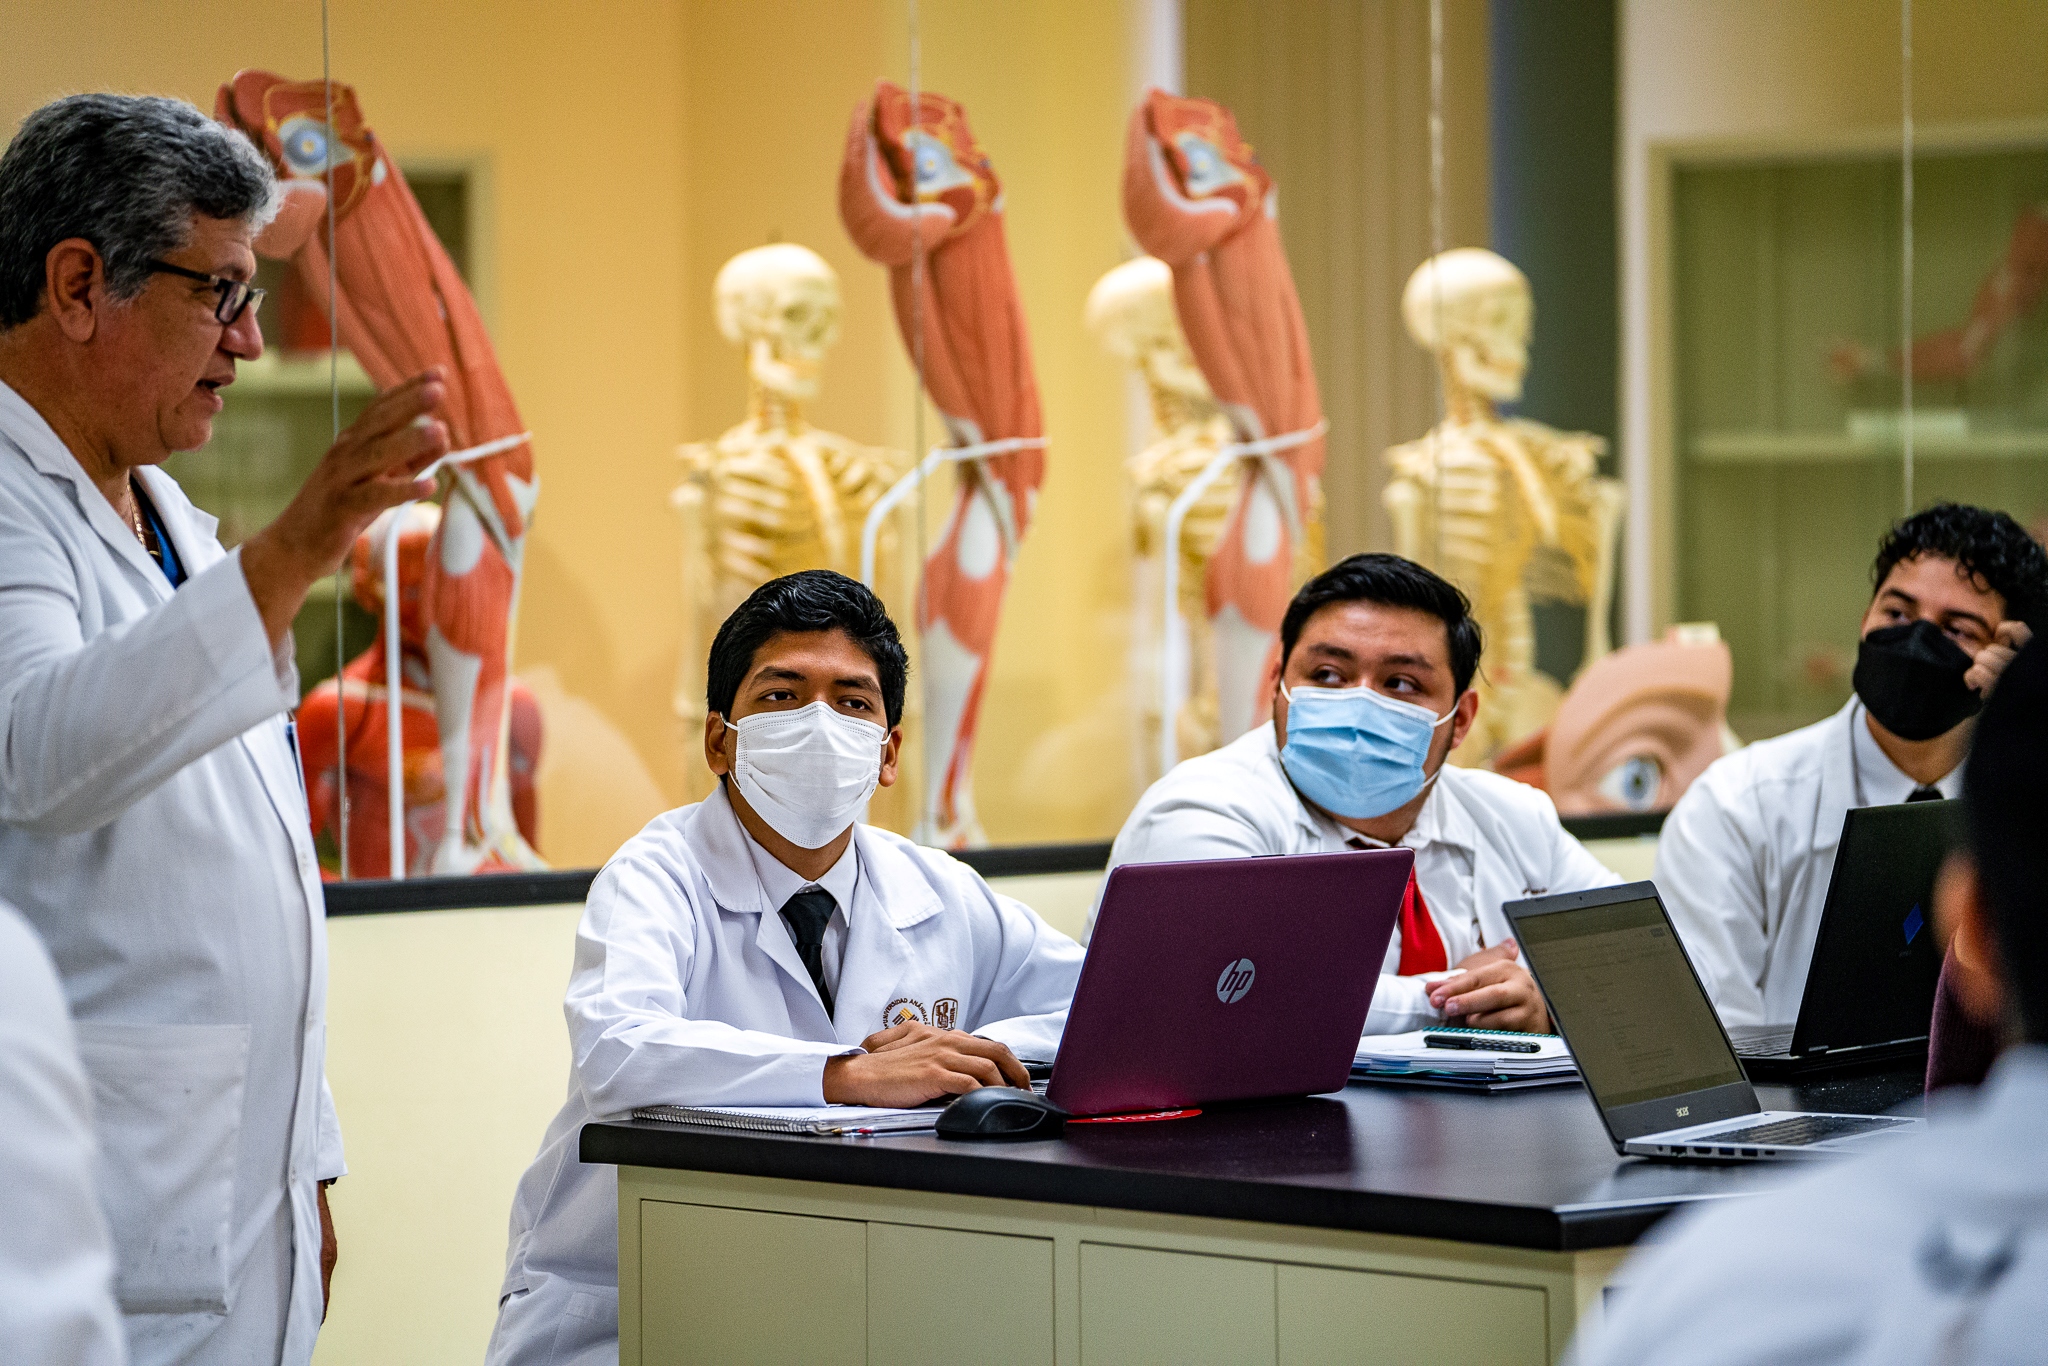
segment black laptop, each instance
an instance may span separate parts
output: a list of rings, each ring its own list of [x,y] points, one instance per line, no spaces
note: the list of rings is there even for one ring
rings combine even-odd
[[[1847,813],[1796,1023],[1729,1027],[1728,1034],[1748,1076],[1761,1081],[1801,1078],[1924,1056],[1941,960],[1932,921],[1934,881],[1944,860],[1963,840],[1963,804],[1956,799],[1850,809]]]

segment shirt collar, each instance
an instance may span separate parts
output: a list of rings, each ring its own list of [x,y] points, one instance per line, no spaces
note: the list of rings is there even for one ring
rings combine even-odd
[[[830,894],[849,923],[860,866],[856,841],[850,840],[843,854],[826,873],[816,880],[806,880],[782,863],[762,847],[736,819],[770,910],[778,912],[797,893],[813,887],[821,888]]]
[[[1859,805],[1891,805],[1905,802],[1919,784],[1892,761],[1870,732],[1867,709],[1857,706],[1852,714],[1850,728],[1857,783],[1853,799]],[[1961,796],[1964,764],[1960,764],[1933,784],[1945,799]]]

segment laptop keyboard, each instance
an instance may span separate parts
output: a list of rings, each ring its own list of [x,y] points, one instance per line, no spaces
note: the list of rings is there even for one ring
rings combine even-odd
[[[1786,1055],[1789,1051],[1796,1026],[1754,1027],[1731,1032],[1731,1041],[1738,1057],[1772,1057]]]
[[[1895,1127],[1904,1121],[1889,1118],[1828,1115],[1803,1115],[1758,1125],[1700,1136],[1697,1141],[1717,1146],[1738,1145],[1806,1146],[1831,1139],[1846,1137]]]

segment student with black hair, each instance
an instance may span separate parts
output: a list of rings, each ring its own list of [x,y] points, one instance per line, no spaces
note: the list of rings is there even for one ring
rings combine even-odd
[[[1282,620],[1280,670],[1273,684],[1272,720],[1221,748],[1180,763],[1145,792],[1112,846],[1111,865],[1406,846],[1416,852],[1415,870],[1366,1024],[1367,1033],[1400,1032],[1452,1021],[1480,1028],[1543,1031],[1550,1027],[1541,995],[1524,965],[1500,907],[1508,900],[1612,884],[1619,880],[1564,831],[1546,793],[1487,771],[1446,764],[1477,716],[1479,697],[1471,687],[1483,644],[1468,601],[1456,587],[1421,565],[1387,553],[1354,555],[1304,584]]]
[[[722,782],[706,801],[660,815],[606,863],[589,891],[565,1006],[573,1050],[569,1096],[517,1191],[490,1366],[617,1362],[617,1197],[615,1168],[577,1160],[581,1127],[653,1104],[815,1106],[830,1103],[907,1106],[989,1085],[1030,1085],[1018,1057],[1053,1058],[1080,970],[1081,947],[947,855],[859,822],[870,794],[896,777],[907,655],[879,599],[855,580],[816,569],[773,580],[755,591],[722,625],[710,649],[704,757]]]
[[[1942,503],[1900,521],[1882,538],[1872,573],[1873,596],[1862,621],[1853,695],[1835,716],[1716,760],[1682,797],[1662,828],[1655,876],[1675,925],[1723,1020],[1728,1025],[1787,1025],[1796,1020],[1846,812],[1850,808],[1958,796],[1977,714],[2005,666],[2048,612],[2048,555],[2009,515],[1974,507]]]
[[[1936,890],[1936,922],[1948,936],[1961,994],[1971,1012],[1985,1022],[2009,1021],[2020,1042],[2005,1051],[1982,1088],[1931,1100],[1928,1129],[1826,1168],[1778,1192],[1712,1203],[1713,1209],[1671,1220],[1620,1274],[1604,1319],[1570,1355],[1581,1366],[1653,1361],[1665,1366],[1736,1362],[2020,1362],[2041,1360],[2048,1335],[2048,1163],[2041,1158],[2048,1127],[2048,840],[2048,644],[2022,648],[1983,710],[1963,788],[1969,851],[1946,867]]]

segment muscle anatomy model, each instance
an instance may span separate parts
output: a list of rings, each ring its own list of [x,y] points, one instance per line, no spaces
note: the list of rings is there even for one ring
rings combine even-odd
[[[398,168],[363,119],[353,89],[244,70],[218,92],[216,116],[246,132],[275,164],[293,208],[257,244],[263,254],[293,261],[310,295],[335,318],[340,340],[381,388],[438,363],[446,373],[448,396],[442,411],[455,451],[444,464],[451,476],[423,583],[429,663],[444,773],[463,777],[449,784],[445,830],[429,864],[433,873],[456,874],[503,866],[544,866],[517,827],[511,807],[507,750],[510,651],[525,539],[539,489],[532,450],[471,293],[424,217]],[[324,212],[307,212],[324,193],[333,222],[332,299]]]
[[[1453,761],[1473,766],[1549,723],[1562,689],[1536,669],[1532,598],[1584,603],[1587,629],[1581,667],[1607,654],[1615,537],[1625,500],[1621,484],[1594,473],[1605,442],[1587,433],[1563,433],[1531,421],[1499,418],[1493,405],[1520,398],[1534,308],[1527,280],[1510,262],[1487,250],[1454,249],[1423,263],[1410,278],[1403,296],[1403,316],[1413,340],[1438,358],[1445,417],[1428,435],[1387,451],[1390,478],[1382,496],[1392,522],[1397,552],[1435,569],[1468,593],[1486,640],[1479,716]]]
[[[1236,439],[1218,458],[1239,468],[1238,490],[1205,571],[1205,604],[1216,656],[1219,742],[1244,734],[1259,720],[1264,674],[1293,585],[1322,561],[1320,523],[1324,424],[1299,301],[1278,232],[1274,186],[1225,108],[1211,101],[1179,97],[1150,89],[1128,125],[1123,183],[1125,221],[1139,245],[1171,268],[1176,311],[1191,351]],[[1165,665],[1170,677],[1183,666],[1170,640]],[[1186,524],[1170,515],[1164,534],[1177,540]],[[1200,497],[1200,475],[1182,490],[1182,497]],[[1176,726],[1169,717],[1164,742],[1171,743]]]
[[[1916,381],[1957,381],[1969,379],[2002,333],[2037,308],[2048,294],[2048,202],[2024,208],[2015,224],[2004,256],[1977,289],[1967,321],[1914,339],[1911,358],[1912,375]],[[1837,379],[1845,384],[1867,376],[1900,374],[1904,358],[1897,347],[1887,354],[1862,343],[1838,343],[1829,360]]]
[[[670,499],[683,518],[686,619],[674,708],[694,735],[705,720],[705,662],[716,627],[755,589],[770,579],[806,568],[829,568],[851,576],[859,573],[862,530],[867,514],[909,463],[901,453],[860,445],[806,423],[802,406],[817,396],[822,359],[838,337],[842,303],[837,276],[818,254],[796,244],[774,244],[743,251],[724,264],[714,282],[714,308],[720,332],[745,351],[750,392],[747,418],[711,442],[689,443],[678,450],[686,475]],[[709,772],[700,772],[698,786],[708,791]]]
[[[955,848],[983,840],[973,801],[970,761],[1004,590],[1016,550],[1028,526],[1045,467],[1043,428],[1026,330],[1004,237],[1001,187],[957,102],[925,91],[913,107],[906,91],[884,80],[852,117],[840,173],[839,202],[843,223],[862,254],[889,268],[894,313],[925,390],[947,429],[950,446],[926,458],[869,514],[871,531],[899,499],[940,463],[954,463],[957,489],[946,527],[923,567],[917,611],[925,705],[924,811],[916,833],[922,842]]]
[[[384,514],[355,542],[350,559],[352,594],[363,609],[382,618],[387,610],[382,573],[388,537],[396,531],[401,693],[402,828],[408,874],[428,873],[446,824],[445,783],[426,644],[427,628],[422,592],[441,509],[430,503],[414,503]],[[346,782],[350,796],[349,866],[352,877],[390,876],[389,731],[387,633],[380,628],[377,643],[309,693],[297,712],[297,735],[314,835],[327,834],[335,823],[341,783]],[[508,769],[511,805],[519,831],[529,845],[538,845],[535,773],[542,743],[542,721],[536,698],[515,679],[509,684]],[[345,707],[347,763],[337,763],[335,712]]]
[[[1232,425],[1219,408],[1189,348],[1175,311],[1171,270],[1156,258],[1142,257],[1111,269],[1090,290],[1085,316],[1088,329],[1109,352],[1131,365],[1146,382],[1157,439],[1127,462],[1136,497],[1133,533],[1141,566],[1153,571],[1139,597],[1139,615],[1150,658],[1161,658],[1168,636],[1177,630],[1188,662],[1172,697],[1151,708],[1152,719],[1163,726],[1168,715],[1178,716],[1175,733],[1169,738],[1174,760],[1205,752],[1219,745],[1214,648],[1206,605],[1206,573],[1241,489],[1241,464],[1233,463],[1194,496],[1178,526],[1178,601],[1169,620],[1157,589],[1164,566],[1167,516],[1174,503],[1236,437]]]

